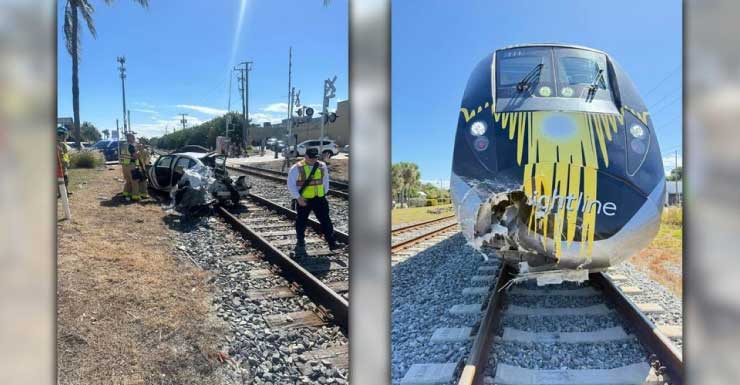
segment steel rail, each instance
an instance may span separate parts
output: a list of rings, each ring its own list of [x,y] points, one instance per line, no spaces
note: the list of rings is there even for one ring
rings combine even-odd
[[[395,253],[425,240],[433,237],[458,225],[456,221],[455,223],[450,224],[434,230],[401,242],[391,245],[391,253]]]
[[[415,223],[405,226],[400,227],[392,230],[392,234],[404,232],[417,228],[420,228],[425,226],[431,224],[444,221],[456,217],[452,214],[450,215],[425,221]]]
[[[659,362],[659,366],[654,369],[665,372],[656,374],[667,374],[671,384],[684,384],[684,367],[681,353],[672,343],[656,326],[651,320],[642,313],[632,300],[625,296],[623,292],[603,273],[592,273],[589,277],[590,281],[600,288],[605,295],[613,301],[618,311],[634,329],[636,335],[650,353],[654,354]]]
[[[504,299],[504,291],[503,289],[512,277],[512,268],[508,265],[504,263],[500,269],[496,285],[489,298],[487,306],[479,327],[469,356],[464,366],[459,380],[457,385],[482,385],[484,381],[486,367],[496,329],[498,328],[501,318]]]
[[[283,183],[287,183],[287,177],[278,176],[262,172],[262,170],[258,171],[253,170],[241,167],[226,166],[226,168],[232,171],[243,173],[264,178]],[[328,194],[339,197],[345,199],[349,199],[349,195],[348,192],[329,188]],[[330,180],[330,188],[332,184]]]
[[[259,172],[263,172],[280,176],[287,178],[287,173],[280,171],[262,168],[245,164],[241,164],[240,167],[246,169],[254,170]],[[349,185],[348,183],[335,180],[330,180],[330,186],[343,191],[349,191]]]
[[[256,201],[272,210],[288,217],[291,219],[295,220],[297,216],[297,212],[268,199],[249,192],[249,197],[253,198]],[[335,229],[334,234],[335,239],[345,244],[349,244],[349,234]],[[321,233],[321,224],[317,221],[309,217],[308,224],[316,231]]]
[[[217,211],[221,216],[246,238],[250,240],[255,248],[262,251],[268,261],[279,267],[285,278],[300,285],[304,293],[315,302],[328,310],[331,314],[334,322],[346,332],[348,331],[348,314],[349,306],[348,301],[331,289],[312,274],[285,254],[223,207],[218,205]]]

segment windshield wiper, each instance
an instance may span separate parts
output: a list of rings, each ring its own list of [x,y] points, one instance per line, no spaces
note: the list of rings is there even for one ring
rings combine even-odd
[[[598,84],[603,77],[604,70],[599,68],[595,77],[589,88],[589,95],[596,92],[597,88],[598,88]]]
[[[539,77],[539,75],[544,65],[544,64],[540,63],[533,68],[517,85],[517,91],[521,92],[529,88],[529,84],[535,77],[535,76]]]

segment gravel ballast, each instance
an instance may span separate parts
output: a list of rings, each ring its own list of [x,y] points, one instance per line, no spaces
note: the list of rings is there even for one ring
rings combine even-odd
[[[393,267],[392,275],[392,379],[394,384],[398,384],[412,364],[456,362],[463,361],[468,354],[473,341],[438,344],[431,343],[430,338],[437,328],[473,327],[480,319],[481,313],[462,315],[450,314],[448,310],[455,305],[481,302],[486,296],[462,294],[464,288],[483,284],[471,282],[471,277],[479,274],[477,268],[483,265],[483,257],[466,243],[462,234],[457,234],[428,248]]]
[[[245,241],[220,219],[211,216],[182,222],[173,219],[172,225],[181,231],[181,235],[177,240],[180,259],[189,260],[212,273],[211,282],[218,291],[212,303],[218,317],[229,323],[231,333],[223,338],[221,351],[228,354],[230,367],[251,384],[299,384],[303,383],[336,384],[347,384],[347,369],[335,367],[330,360],[311,360],[306,358],[305,352],[346,345],[348,340],[337,326],[284,328],[277,330],[271,329],[266,320],[266,316],[302,311],[316,311],[316,305],[304,295],[277,299],[253,299],[245,296],[248,289],[262,289],[280,286],[288,286],[289,282],[276,274],[260,278],[250,277],[250,272],[272,268],[270,264],[259,259],[244,261],[229,257],[248,255],[259,256],[259,252],[251,249]]]

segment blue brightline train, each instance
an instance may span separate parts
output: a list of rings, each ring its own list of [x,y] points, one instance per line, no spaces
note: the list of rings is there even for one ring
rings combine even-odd
[[[606,53],[586,47],[560,44],[527,44],[500,49],[484,58],[471,73],[462,100],[456,135],[451,178],[451,192],[462,232],[472,245],[485,251],[489,247],[499,250],[495,254],[518,268],[522,277],[535,277],[548,281],[587,279],[588,272],[602,271],[621,262],[648,245],[658,232],[665,195],[665,177],[661,154],[650,115],[636,88],[621,67]]]

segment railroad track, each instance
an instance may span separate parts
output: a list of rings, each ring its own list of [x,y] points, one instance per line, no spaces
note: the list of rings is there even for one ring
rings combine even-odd
[[[391,251],[393,264],[399,262],[416,250],[425,248],[432,244],[457,232],[457,222],[454,215],[444,217],[405,226],[392,230],[392,240]]]
[[[473,327],[461,324],[457,327],[436,329],[431,342],[455,344],[473,342],[465,362],[431,363],[418,363],[410,367],[400,384],[423,383],[436,376],[436,383],[455,383],[459,385],[502,384],[665,384],[683,384],[683,364],[681,354],[655,324],[644,315],[645,304],[636,304],[629,299],[614,280],[602,272],[591,274],[588,284],[579,286],[571,283],[538,287],[531,281],[508,288],[513,270],[497,260],[489,260],[478,267],[479,275],[471,277],[471,285],[463,290],[461,304],[449,308],[449,313],[470,316],[481,315]]]
[[[259,280],[268,284],[255,284],[242,295],[252,301],[274,300],[285,301],[302,294],[309,298],[315,306],[310,306],[311,310],[289,311],[264,316],[271,333],[282,330],[281,335],[295,328],[308,328],[312,332],[300,332],[301,335],[311,334],[322,335],[326,326],[337,325],[346,337],[348,326],[348,264],[349,256],[346,250],[330,252],[317,232],[320,228],[319,223],[311,219],[306,232],[306,252],[295,252],[294,212],[266,198],[251,194],[240,206],[230,207],[217,206],[216,211],[234,230],[249,241],[251,247],[260,251],[259,258],[269,263],[263,268],[252,269],[247,273],[250,281]],[[302,375],[314,380],[335,369],[348,370],[348,346],[344,344],[329,346],[319,340],[312,350],[300,351],[303,362],[296,363]],[[338,231],[334,234],[339,242],[348,243],[348,234]],[[253,254],[248,254],[238,261],[255,261],[258,257]]]
[[[287,182],[287,173],[246,165],[240,165],[239,167],[227,166],[227,169],[233,171],[263,178],[278,182],[285,183]],[[330,180],[330,188],[328,194],[334,196],[345,199],[349,199],[349,186],[347,183]]]

